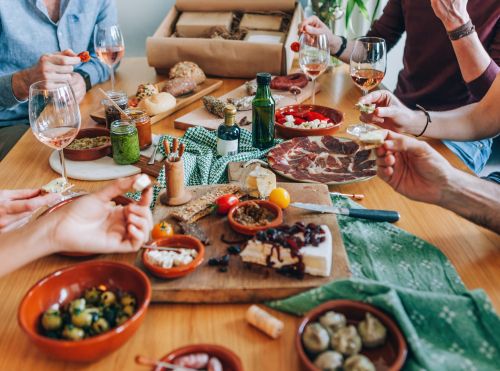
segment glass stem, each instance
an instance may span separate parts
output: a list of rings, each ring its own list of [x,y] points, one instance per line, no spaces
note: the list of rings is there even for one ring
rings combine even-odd
[[[316,79],[313,79],[312,90],[312,104],[315,105],[315,87]]]
[[[111,87],[111,91],[114,91],[115,83],[114,69],[113,66],[109,66],[110,70]]]
[[[61,174],[64,180],[64,183],[67,184],[68,182],[66,172],[65,160],[63,150],[59,148],[58,152],[61,164]]]

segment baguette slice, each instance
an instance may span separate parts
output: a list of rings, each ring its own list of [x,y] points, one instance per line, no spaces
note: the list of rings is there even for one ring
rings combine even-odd
[[[371,149],[380,147],[384,142],[388,131],[384,129],[377,129],[363,133],[359,136],[358,140],[361,145],[365,149]]]
[[[211,190],[202,196],[196,199],[191,201],[187,204],[172,211],[171,216],[177,220],[184,222],[193,223],[202,218],[210,214],[213,205],[218,197],[227,194],[242,194],[239,185],[229,184],[227,185],[222,185]]]
[[[68,190],[74,186],[68,182],[67,181],[66,183],[64,178],[60,177],[52,180],[48,183],[45,185],[41,187],[42,193],[62,193]]]

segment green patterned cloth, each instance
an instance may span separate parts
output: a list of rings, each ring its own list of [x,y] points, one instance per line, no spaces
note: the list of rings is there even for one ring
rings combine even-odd
[[[320,304],[333,299],[351,299],[370,303],[390,314],[397,322],[406,337],[410,351],[405,366],[406,370],[500,370],[500,320],[493,308],[491,303],[482,290],[468,291],[449,261],[438,249],[426,242],[388,223],[379,223],[339,216],[338,221],[353,273],[353,279],[332,282],[326,285],[284,300],[273,301],[267,304],[272,308],[297,315],[301,315]],[[332,197],[332,201],[339,206],[359,207],[356,203],[341,197]]]
[[[358,300],[373,304],[388,313],[395,319],[405,335],[410,350],[405,368],[409,370],[500,370],[500,321],[484,292],[480,290],[468,291],[448,259],[434,246],[388,223],[375,223],[360,219],[339,216],[338,221],[353,273],[353,279],[332,282],[326,285],[287,299],[267,303],[273,308],[297,315],[301,315],[319,304],[332,299],[347,299]],[[218,157],[216,153],[216,133],[202,128],[191,128],[179,141],[186,144],[185,162],[186,184],[192,185],[227,183],[227,163],[235,161],[244,161],[256,158],[264,158],[267,151],[257,151],[251,145],[251,134],[246,130],[242,130],[239,155]],[[342,197],[332,197],[332,201],[339,206],[360,207],[355,202]],[[159,186],[154,186],[154,200],[165,185],[165,175],[163,169],[158,178]],[[164,136],[171,144],[174,137]]]

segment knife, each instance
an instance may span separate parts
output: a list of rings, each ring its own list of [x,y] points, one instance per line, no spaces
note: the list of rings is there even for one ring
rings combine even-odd
[[[382,210],[364,209],[358,209],[339,207],[332,206],[320,205],[309,203],[294,202],[289,205],[299,208],[322,213],[332,213],[347,216],[381,222],[395,222],[399,220],[400,216],[399,212],[395,211]]]

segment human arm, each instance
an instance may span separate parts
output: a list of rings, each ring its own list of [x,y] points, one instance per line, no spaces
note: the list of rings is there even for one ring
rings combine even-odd
[[[429,112],[432,121],[427,127],[423,135],[427,137],[463,141],[484,139],[494,137],[500,133],[500,107],[498,103],[500,95],[500,72],[486,96],[480,102],[449,111],[437,112]],[[387,91],[375,91],[361,98],[359,102],[363,104],[375,103],[377,107],[373,114],[362,113],[360,117],[362,121],[375,124],[394,131],[417,135],[421,134],[426,124],[426,115],[421,111],[413,111],[406,107],[391,93]]]
[[[28,219],[32,214],[35,211],[41,207],[46,206],[57,201],[60,197],[59,195],[50,193],[43,196],[40,189],[22,189],[20,190],[0,190],[0,234],[4,233],[15,228]]]
[[[88,43],[87,49],[92,57],[90,61],[79,66],[77,70],[85,72],[89,75],[92,87],[93,85],[106,81],[110,78],[109,68],[103,63],[97,57],[94,45],[94,42],[95,26]],[[94,26],[98,24],[114,25],[118,23],[116,5],[113,0],[102,1],[101,7]]]
[[[388,183],[393,189],[411,199],[434,204],[446,208],[475,223],[500,234],[500,219],[497,214],[500,209],[500,185],[487,181],[459,170],[451,166],[446,159],[425,142],[395,133],[389,132],[384,144],[376,150],[377,160],[377,175]]]
[[[401,0],[389,0],[383,11],[383,13],[379,19],[375,21],[370,30],[366,36],[379,37],[386,39],[388,51],[398,42],[405,29],[403,12],[402,11]],[[342,42],[341,37],[334,35],[328,27],[315,15],[304,20],[299,27],[299,33],[305,32],[313,34],[323,33],[327,35],[330,47],[330,52],[335,55],[340,49]],[[348,40],[347,44],[345,49],[339,57],[343,62],[348,63],[354,46],[355,40]]]
[[[152,216],[149,207],[152,197],[152,189],[143,193],[141,200],[137,203],[133,202],[126,206],[113,206],[111,200],[131,188],[137,177],[119,180],[98,192],[82,197],[20,229],[2,235],[0,242],[0,276],[12,271],[31,261],[49,254],[65,251],[73,252],[102,253],[132,252],[138,250],[149,238],[149,234],[152,227]]]
[[[492,31],[494,36],[490,43],[489,51],[486,50],[476,32],[457,40],[450,40],[456,56],[461,72],[462,76],[470,91],[477,100],[481,99],[487,92],[500,70],[498,63],[500,60],[500,25],[497,23]],[[467,4],[468,0],[430,0],[435,14],[442,22],[447,32],[450,32],[467,23],[470,19],[467,9]]]

